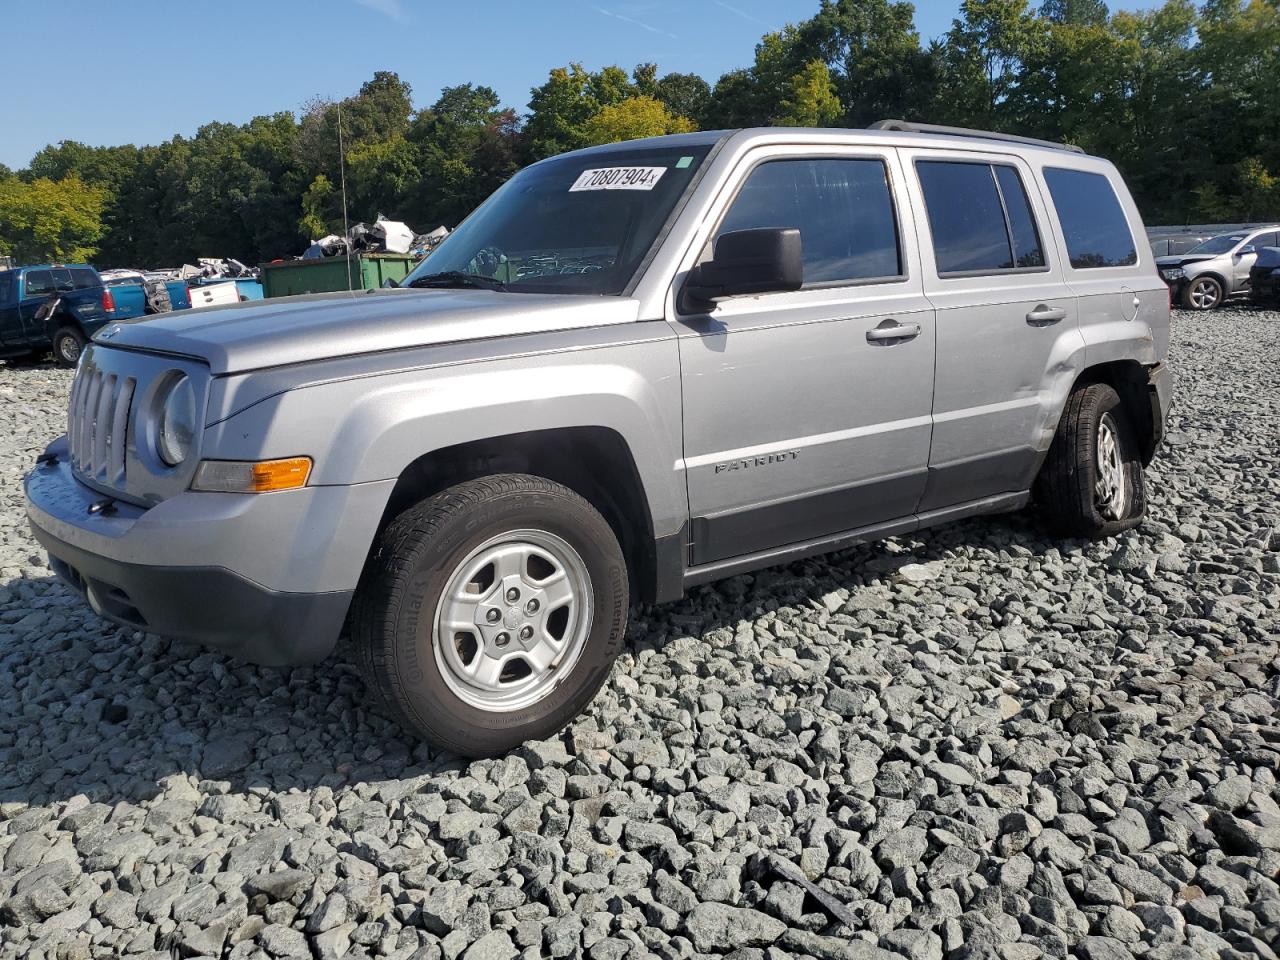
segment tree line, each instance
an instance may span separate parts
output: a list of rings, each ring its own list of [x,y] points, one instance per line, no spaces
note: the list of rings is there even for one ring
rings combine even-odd
[[[859,127],[886,116],[989,129],[1074,143],[1119,165],[1148,223],[1280,220],[1280,0],[1172,0],[1142,12],[1109,11],[1103,0],[1048,0],[1035,9],[1025,0],[964,0],[948,33],[922,44],[911,3],[892,0],[821,0],[813,17],[762,36],[752,62],[709,83],[697,74],[661,73],[654,64],[590,71],[575,63],[551,70],[546,82],[532,90],[526,114],[504,106],[492,87],[470,83],[448,87],[428,106],[415,106],[410,87],[393,72],[379,72],[346,100],[313,100],[300,112],[261,116],[241,125],[216,122],[158,145],[94,147],[70,140],[47,146],[16,174],[0,165],[0,252],[24,261],[93,259],[98,265],[171,265],[200,256],[232,256],[251,262],[296,255],[310,239],[340,229],[342,221],[339,127],[345,147],[345,179],[351,220],[371,220],[380,212],[422,229],[455,224],[522,165],[569,149],[663,133],[764,125]]]

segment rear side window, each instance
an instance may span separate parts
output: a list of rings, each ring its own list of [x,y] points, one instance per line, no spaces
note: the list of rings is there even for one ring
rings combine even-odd
[[[45,296],[53,291],[53,280],[50,270],[39,270],[28,272],[25,276],[25,297]]]
[[[802,159],[768,161],[753,169],[723,219],[716,236],[745,229],[768,228],[799,228],[801,236],[805,285],[897,278],[902,275],[897,224],[885,166],[879,159]]]
[[[1107,177],[1100,174],[1059,168],[1045,167],[1044,175],[1065,236],[1069,260],[1073,268],[1082,269],[1133,265],[1137,262],[1137,249],[1119,201]]]
[[[938,274],[990,273],[1008,270],[1042,268],[1046,263],[1032,211],[1020,177],[1013,167],[976,162],[919,161],[916,165],[926,205]]]
[[[73,284],[76,289],[90,289],[100,285],[100,280],[95,271],[84,268],[71,268],[70,272]]]

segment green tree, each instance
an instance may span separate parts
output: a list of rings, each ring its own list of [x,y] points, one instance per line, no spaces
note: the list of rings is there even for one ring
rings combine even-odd
[[[666,108],[663,103],[649,96],[637,96],[603,108],[587,122],[585,132],[587,144],[602,144],[666,134],[689,132],[695,129],[694,124],[686,118],[673,115]]]
[[[929,109],[937,82],[937,52],[921,49],[919,35],[914,25],[914,8],[911,3],[892,0],[823,0],[815,16],[797,27],[797,46],[802,54],[820,58],[829,66],[838,96],[845,106],[847,122],[857,127],[885,117],[923,118]]]
[[[812,60],[792,80],[791,89],[782,102],[780,112],[776,120],[779,125],[812,127],[835,126],[843,117],[843,109],[830,73],[825,63],[820,60]]]
[[[498,95],[492,88],[467,84],[444,89],[434,105],[417,116],[409,137],[418,149],[421,175],[404,215],[414,218],[414,225],[425,229],[439,224],[454,225],[518,169],[521,140],[516,116],[513,111],[502,109]]]
[[[325,175],[321,174],[316,176],[303,194],[301,200],[302,216],[298,224],[298,230],[303,236],[316,240],[338,231],[342,221],[333,222],[327,219],[332,206],[335,189],[331,181]]]
[[[706,80],[696,74],[680,73],[668,73],[656,81],[651,95],[663,103],[672,114],[686,117],[701,128],[705,125],[712,98],[711,89]]]
[[[1045,24],[1029,11],[1026,0],[962,0],[960,12],[945,40],[943,92],[937,106],[951,120],[963,125],[999,130],[1008,127],[1010,118],[1000,107],[1015,96],[1022,66],[1044,40]]]
[[[11,256],[17,263],[80,262],[90,259],[97,250],[96,244],[102,233],[102,215],[107,196],[106,189],[86,185],[73,175],[58,181],[38,177],[28,183],[16,178],[0,179],[0,255]]]

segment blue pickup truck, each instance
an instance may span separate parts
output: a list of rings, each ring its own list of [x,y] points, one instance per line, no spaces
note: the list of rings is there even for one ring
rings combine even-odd
[[[0,357],[11,360],[39,359],[51,351],[59,365],[74,367],[86,342],[102,327],[110,322],[138,317],[164,308],[157,304],[154,291],[147,291],[141,281],[106,286],[94,267],[80,264],[21,267],[0,271]],[[179,309],[191,306],[185,284],[166,285],[168,309]]]

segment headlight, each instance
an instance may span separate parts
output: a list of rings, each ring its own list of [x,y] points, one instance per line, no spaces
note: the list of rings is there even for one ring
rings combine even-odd
[[[177,466],[185,461],[190,452],[196,428],[196,403],[195,392],[188,377],[180,374],[172,383],[164,400],[159,427],[156,437],[157,454],[168,466]]]
[[[1172,268],[1161,271],[1163,277],[1167,280],[1171,280],[1182,279],[1185,275],[1185,271],[1181,268]]]

